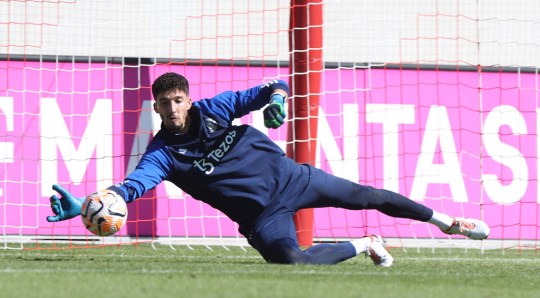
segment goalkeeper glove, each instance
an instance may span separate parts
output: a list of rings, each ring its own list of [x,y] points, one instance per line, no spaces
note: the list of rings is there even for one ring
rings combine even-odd
[[[286,115],[284,106],[285,102],[285,96],[279,93],[275,93],[271,95],[269,105],[265,108],[263,112],[264,118],[264,123],[267,128],[277,128],[281,126],[284,122]]]
[[[62,198],[60,198],[55,195],[51,195],[50,200],[51,208],[55,216],[47,216],[47,221],[52,222],[56,222],[70,219],[77,216],[81,214],[82,203],[84,202],[85,198],[77,198],[60,186],[55,184],[51,187],[60,194]]]

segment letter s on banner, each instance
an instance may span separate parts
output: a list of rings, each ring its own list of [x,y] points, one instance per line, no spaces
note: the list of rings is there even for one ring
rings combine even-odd
[[[511,169],[513,176],[510,184],[503,185],[498,177],[494,174],[483,174],[482,177],[484,188],[488,196],[493,202],[501,204],[511,204],[519,201],[524,195],[527,189],[529,175],[526,161],[521,152],[516,148],[502,142],[499,137],[499,130],[502,125],[510,127],[514,135],[527,134],[527,127],[522,114],[514,107],[507,105],[502,105],[494,108],[485,118],[484,127],[482,138],[486,152],[493,160]]]

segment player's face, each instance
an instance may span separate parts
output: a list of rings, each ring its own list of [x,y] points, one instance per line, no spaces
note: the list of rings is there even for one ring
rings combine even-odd
[[[187,133],[190,122],[190,117],[188,111],[191,107],[192,101],[184,91],[175,90],[158,94],[154,105],[154,111],[159,114],[162,121],[167,130],[172,133]]]

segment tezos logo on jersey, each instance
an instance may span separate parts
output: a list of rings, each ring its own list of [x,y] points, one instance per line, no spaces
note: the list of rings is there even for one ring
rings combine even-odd
[[[193,163],[196,168],[208,175],[214,171],[214,163],[219,163],[221,160],[230,149],[236,135],[236,131],[232,131],[228,132],[223,141],[219,144],[217,148],[208,153],[206,157],[195,161]]]

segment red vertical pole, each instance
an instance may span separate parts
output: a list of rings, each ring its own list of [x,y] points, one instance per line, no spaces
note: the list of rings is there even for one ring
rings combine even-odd
[[[319,98],[321,87],[321,75],[323,68],[322,52],[323,40],[323,0],[291,0],[289,43],[290,55],[291,91],[293,98],[289,107],[289,114],[293,120],[289,127],[288,136],[289,144],[287,148],[287,154],[299,163],[308,163],[314,165],[316,157]],[[313,209],[305,209],[299,211],[295,216],[295,220],[299,245],[306,247],[313,245]]]

